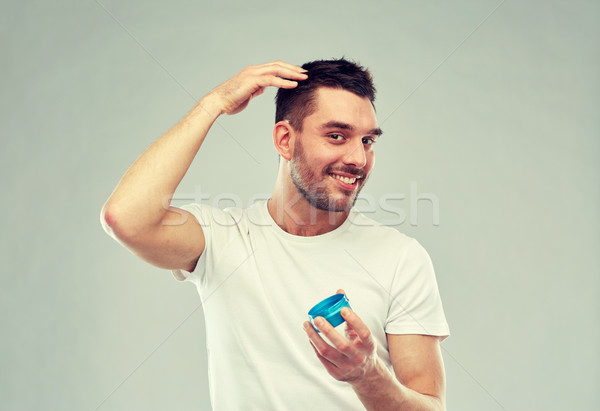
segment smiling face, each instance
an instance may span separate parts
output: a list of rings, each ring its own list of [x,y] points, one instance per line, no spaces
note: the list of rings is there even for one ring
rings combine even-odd
[[[302,131],[296,134],[293,153],[290,163],[292,180],[297,189],[312,206],[318,209],[334,212],[347,212],[354,204],[374,165],[373,142],[382,133],[377,124],[374,108],[369,100],[346,90],[321,87],[316,92],[316,110],[304,119]]]

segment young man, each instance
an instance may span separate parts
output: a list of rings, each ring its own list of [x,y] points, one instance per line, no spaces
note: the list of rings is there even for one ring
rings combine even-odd
[[[202,300],[205,316],[212,406],[218,410],[257,409],[366,409],[445,410],[445,378],[439,342],[449,334],[430,259],[419,243],[393,229],[382,226],[351,208],[374,166],[374,144],[380,134],[373,105],[375,91],[369,71],[344,59],[312,62],[300,67],[279,61],[249,67],[207,94],[183,119],[148,148],[130,168],[102,209],[102,221],[106,231],[139,257],[159,267],[173,270],[175,277],[195,284]],[[245,209],[220,210],[198,203],[179,208],[166,206],[219,114],[237,114],[255,97],[271,86],[278,87],[276,120],[272,140],[280,155],[279,172],[271,198]],[[346,329],[334,328],[322,318],[315,319],[320,334],[305,320],[308,308],[336,291],[346,293],[353,309],[342,309]]]

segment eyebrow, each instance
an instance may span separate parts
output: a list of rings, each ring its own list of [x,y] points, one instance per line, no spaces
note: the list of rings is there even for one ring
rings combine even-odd
[[[351,124],[338,121],[330,121],[323,124],[318,128],[323,129],[329,129],[334,128],[347,130],[354,131],[354,127]],[[365,135],[375,135],[379,136],[383,134],[383,131],[379,128],[375,128],[368,131]]]

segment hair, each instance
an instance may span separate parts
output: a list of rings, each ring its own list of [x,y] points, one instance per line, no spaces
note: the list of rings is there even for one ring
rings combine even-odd
[[[306,63],[301,67],[307,70],[308,79],[299,81],[297,87],[290,89],[279,88],[276,95],[276,110],[275,123],[286,119],[295,130],[302,131],[303,119],[316,111],[316,92],[319,87],[326,87],[347,90],[361,97],[368,98],[373,106],[376,92],[371,74],[368,69],[364,68],[355,62],[343,58],[335,60],[317,60]]]

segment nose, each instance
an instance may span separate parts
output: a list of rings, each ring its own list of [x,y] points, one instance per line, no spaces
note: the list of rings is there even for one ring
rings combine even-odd
[[[365,166],[367,161],[364,146],[360,138],[357,143],[353,144],[346,144],[347,150],[344,156],[343,160],[345,164],[354,166],[360,168]]]

